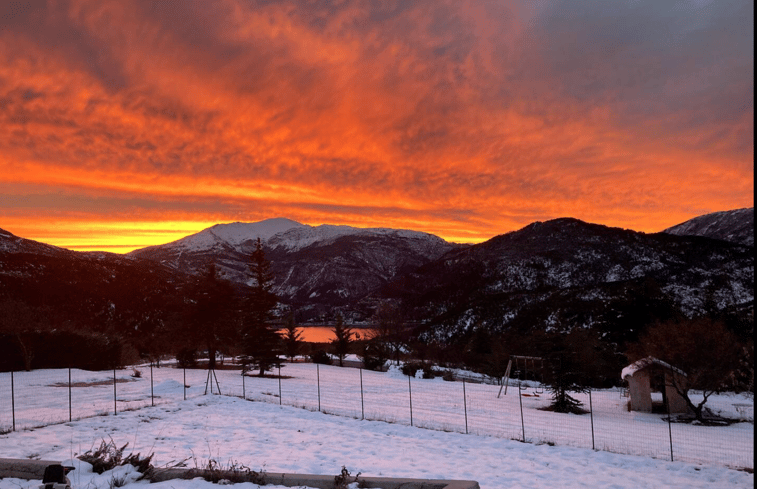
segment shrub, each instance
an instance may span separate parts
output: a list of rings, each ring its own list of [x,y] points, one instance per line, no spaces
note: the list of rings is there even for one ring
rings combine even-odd
[[[448,381],[455,381],[455,375],[453,371],[451,370],[447,370],[443,371],[442,376],[443,380]]]
[[[389,358],[389,355],[385,346],[375,341],[369,341],[364,346],[361,357],[362,357],[363,367],[369,370],[378,371],[383,371],[386,363]]]
[[[191,368],[196,367],[197,363],[197,351],[193,349],[189,348],[186,348],[179,350],[176,356],[177,363],[180,368]]]
[[[108,442],[102,440],[98,449],[88,451],[78,457],[81,460],[91,464],[93,472],[100,474],[121,465],[125,465],[129,464],[135,467],[143,476],[148,474],[152,468],[151,463],[153,453],[146,457],[141,457],[139,453],[129,455],[124,458],[123,453],[128,444],[127,443],[120,447],[116,446],[112,439]],[[117,487],[121,487],[120,486],[113,484]]]
[[[426,367],[422,363],[418,362],[410,362],[404,364],[401,368],[402,372],[406,375],[414,378],[418,370],[424,370],[424,376]]]
[[[331,365],[332,361],[329,355],[323,350],[318,350],[310,356],[312,362],[318,364]]]
[[[334,478],[334,485],[335,489],[348,489],[352,483],[358,482],[360,485],[359,476],[362,474],[359,472],[353,477],[349,471],[347,470],[345,466],[342,466],[341,473]]]

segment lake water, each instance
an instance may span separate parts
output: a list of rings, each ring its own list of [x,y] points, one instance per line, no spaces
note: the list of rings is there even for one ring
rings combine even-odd
[[[302,335],[302,341],[314,343],[324,343],[329,342],[335,339],[333,331],[333,327],[325,326],[305,326],[296,328]],[[353,332],[363,338],[364,338],[367,332],[367,328],[353,328]],[[279,331],[283,333],[284,329]]]

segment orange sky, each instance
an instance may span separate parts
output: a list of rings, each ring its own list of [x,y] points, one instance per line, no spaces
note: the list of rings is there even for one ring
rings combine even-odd
[[[283,217],[314,225],[324,223],[416,229],[459,242],[479,242],[537,221],[567,216],[652,233],[704,213],[754,206],[753,1],[555,1],[433,0],[405,1],[139,0],[35,0],[0,4],[0,227],[16,235],[78,250],[97,249],[118,252],[177,239],[217,223]]]

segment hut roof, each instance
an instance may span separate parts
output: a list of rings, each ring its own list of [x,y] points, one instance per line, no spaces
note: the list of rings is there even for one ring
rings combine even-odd
[[[639,360],[625,367],[621,373],[621,378],[624,380],[632,376],[637,372],[654,365],[670,370],[686,377],[686,373],[679,369],[661,360],[651,356]]]

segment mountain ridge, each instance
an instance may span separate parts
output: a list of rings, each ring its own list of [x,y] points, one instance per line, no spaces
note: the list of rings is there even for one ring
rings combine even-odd
[[[750,246],[754,246],[754,207],[722,211],[702,215],[666,229],[662,232],[683,236],[688,235],[703,236],[733,242]]]

